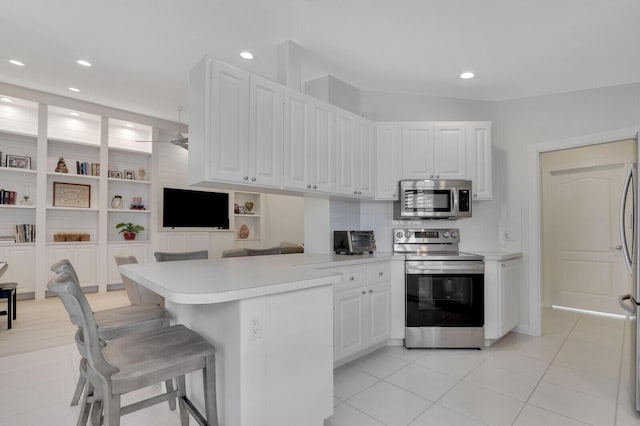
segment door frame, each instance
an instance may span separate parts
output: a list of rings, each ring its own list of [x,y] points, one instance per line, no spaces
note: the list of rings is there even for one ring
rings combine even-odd
[[[529,326],[527,330],[520,326],[521,331],[534,336],[540,336],[542,329],[541,319],[542,307],[542,266],[541,262],[542,234],[541,219],[542,215],[541,206],[542,195],[541,190],[540,153],[580,147],[635,138],[640,130],[640,126],[628,128],[558,140],[544,142],[528,146],[529,212],[536,212],[529,215],[529,240],[528,244],[529,250],[528,274]]]

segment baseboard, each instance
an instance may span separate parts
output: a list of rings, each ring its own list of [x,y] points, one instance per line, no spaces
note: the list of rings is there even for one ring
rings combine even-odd
[[[24,300],[35,299],[35,292],[18,292],[16,298],[18,300]]]
[[[125,288],[123,283],[117,283],[115,284],[108,284],[107,287],[107,291],[123,290]]]
[[[391,338],[387,340],[387,346],[403,346],[404,344],[404,339],[402,338]]]
[[[94,286],[85,286],[81,287],[84,294],[85,293],[94,293],[98,292],[98,286],[96,285]],[[57,297],[57,295],[54,291],[46,290],[45,293],[45,297]]]
[[[529,325],[518,325],[517,327],[512,330],[513,331],[520,334],[531,335],[529,336],[539,337],[532,333]]]

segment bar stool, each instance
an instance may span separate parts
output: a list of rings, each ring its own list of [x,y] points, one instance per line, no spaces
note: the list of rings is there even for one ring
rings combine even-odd
[[[158,403],[179,397],[181,425],[188,426],[190,413],[202,425],[217,426],[216,388],[215,379],[215,348],[196,333],[181,325],[129,335],[105,343],[99,339],[96,321],[84,293],[69,271],[65,271],[50,280],[47,287],[60,297],[73,323],[79,328],[78,339],[80,353],[86,357],[87,371],[90,383],[95,389],[94,403],[92,417],[94,424],[101,424],[104,419],[104,426],[119,426],[121,416]],[[160,395],[122,407],[121,396],[126,393],[165,381],[171,381],[175,378],[178,384],[178,391],[170,390]],[[206,420],[186,396],[185,375],[198,370],[203,370],[204,394]]]
[[[12,319],[16,321],[17,315],[17,288],[18,284],[14,282],[8,282],[6,283],[0,283],[0,299],[5,298],[7,299],[7,310],[0,311],[0,315],[7,315],[7,329],[12,329]]]

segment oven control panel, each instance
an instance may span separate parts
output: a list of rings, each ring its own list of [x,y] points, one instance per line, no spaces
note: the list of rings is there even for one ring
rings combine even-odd
[[[460,242],[459,233],[459,229],[454,228],[436,229],[398,228],[400,229],[394,229],[394,244],[457,244]]]

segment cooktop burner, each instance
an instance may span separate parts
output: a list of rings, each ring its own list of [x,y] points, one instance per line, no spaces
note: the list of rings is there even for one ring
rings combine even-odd
[[[481,261],[485,258],[480,255],[470,254],[472,253],[459,252],[458,247],[460,240],[459,229],[452,228],[440,229],[408,228],[403,228],[399,229],[394,229],[394,253],[405,254],[407,260],[460,261]]]

